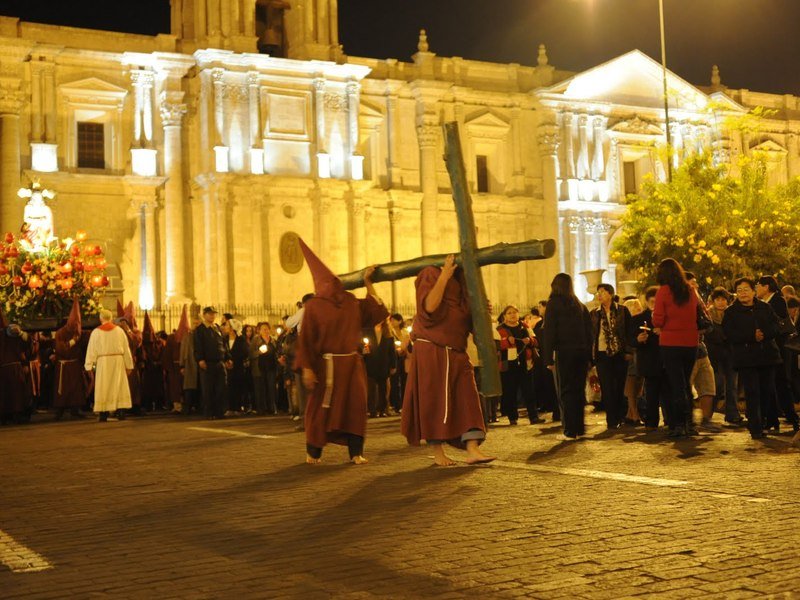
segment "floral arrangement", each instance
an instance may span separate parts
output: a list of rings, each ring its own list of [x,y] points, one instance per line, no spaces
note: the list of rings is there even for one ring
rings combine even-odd
[[[45,246],[36,249],[25,235],[15,236],[8,232],[0,242],[0,306],[9,321],[16,322],[44,318],[62,318],[68,314],[74,298],[78,299],[83,315],[96,315],[100,309],[100,300],[110,280],[104,273],[107,265],[101,246],[86,244],[86,232],[78,231],[74,239],[66,238],[62,240],[51,238]]]

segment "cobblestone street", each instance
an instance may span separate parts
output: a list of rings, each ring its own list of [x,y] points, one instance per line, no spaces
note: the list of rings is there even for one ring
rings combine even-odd
[[[676,442],[632,428],[613,435],[605,434],[602,415],[588,413],[589,439],[558,443],[554,424],[493,427],[484,448],[501,459],[483,467],[434,468],[428,448],[408,448],[399,432],[399,418],[374,419],[369,422],[365,466],[348,465],[346,449],[329,445],[320,466],[303,465],[304,439],[287,417],[235,418],[207,421],[162,415],[102,424],[92,420],[5,427],[0,430],[0,595],[4,598],[456,598],[468,597],[591,598],[694,598],[799,597],[800,581],[798,511],[800,507],[800,451],[789,446],[789,433],[754,442],[743,429]]]

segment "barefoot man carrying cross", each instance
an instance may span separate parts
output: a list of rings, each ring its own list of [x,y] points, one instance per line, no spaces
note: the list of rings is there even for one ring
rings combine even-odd
[[[411,335],[414,344],[402,412],[402,431],[410,445],[418,445],[423,438],[433,448],[435,465],[450,466],[456,463],[445,454],[444,443],[467,450],[467,464],[487,463],[496,459],[480,452],[479,445],[485,438],[485,427],[472,366],[466,353],[467,336],[472,329],[472,319],[467,299],[464,278],[452,255],[448,255],[442,268],[431,266],[424,269],[416,279],[417,312],[414,319]]]

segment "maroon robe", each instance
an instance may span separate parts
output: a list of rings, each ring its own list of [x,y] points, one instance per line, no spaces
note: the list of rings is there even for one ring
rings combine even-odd
[[[55,354],[56,358],[53,403],[53,408],[80,408],[86,403],[87,389],[84,366],[85,350],[84,345],[78,339],[74,345],[69,344],[70,340],[74,339],[74,332],[71,328],[63,327],[55,333]]]
[[[166,390],[168,406],[173,407],[178,403],[182,402],[183,388],[183,375],[181,374],[180,359],[180,343],[177,339],[177,335],[174,333],[169,335],[161,354],[161,364],[166,374]]]
[[[134,407],[141,406],[142,392],[141,387],[141,378],[140,371],[143,365],[143,355],[141,334],[133,331],[125,331],[129,341],[129,346],[134,363],[134,367],[128,375],[128,379],[132,405]]]
[[[348,433],[364,437],[366,432],[367,397],[366,376],[363,360],[358,352],[362,338],[362,328],[371,328],[384,320],[389,314],[385,306],[371,296],[360,300],[347,291],[338,296],[339,302],[326,298],[314,297],[306,303],[295,362],[295,369],[309,368],[313,370],[318,383],[308,395],[305,417],[305,430],[308,444],[320,448],[329,443],[347,445]],[[327,365],[333,365],[333,383],[328,407],[323,406],[326,394]],[[323,355],[328,354],[343,356],[333,356],[327,361]]]
[[[432,313],[425,311],[425,299],[435,284],[442,270],[437,267],[426,267],[415,280],[417,307],[411,334],[413,348],[403,404],[401,429],[409,444],[418,446],[422,439],[447,442],[462,449],[461,435],[471,430],[485,430],[480,400],[474,377],[473,367],[466,353],[467,338],[473,326],[462,272],[459,268],[448,282],[439,307]]]
[[[13,337],[8,334],[4,326],[0,331],[0,416],[6,417],[21,413],[28,407],[28,392],[27,377],[25,371],[30,345],[20,337]]]

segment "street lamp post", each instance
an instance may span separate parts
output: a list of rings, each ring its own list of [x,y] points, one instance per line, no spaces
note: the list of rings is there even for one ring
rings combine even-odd
[[[664,11],[663,0],[659,0],[659,16],[660,32],[661,54],[663,85],[663,96],[665,116],[665,128],[667,151],[667,178],[668,182],[672,182],[672,164],[671,149],[672,145],[670,127],[667,76],[666,59],[665,36]]]

